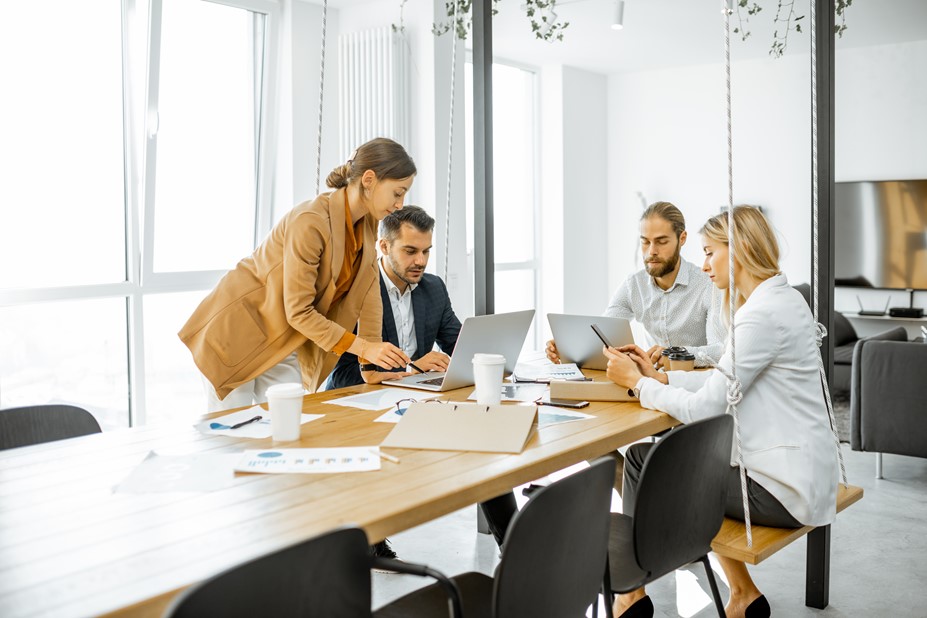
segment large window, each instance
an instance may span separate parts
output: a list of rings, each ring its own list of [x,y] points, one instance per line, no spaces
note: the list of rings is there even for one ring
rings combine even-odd
[[[495,283],[495,311],[499,313],[534,308],[538,310],[526,340],[525,349],[532,350],[541,348],[539,321],[542,317],[538,253],[537,145],[537,77],[535,71],[495,61],[493,65],[493,196]],[[465,66],[466,105],[467,195],[467,248],[471,257],[474,248],[473,207],[473,158],[472,63],[468,61]]]
[[[105,427],[193,417],[204,411],[203,387],[190,355],[175,335],[192,310],[223,273],[253,249],[257,238],[269,231],[269,170],[261,154],[272,150],[267,141],[268,80],[277,3],[266,0],[115,0],[88,3],[69,0],[46,0],[40,3],[20,3],[14,17],[0,21],[0,203],[0,407],[64,401],[88,408]]]

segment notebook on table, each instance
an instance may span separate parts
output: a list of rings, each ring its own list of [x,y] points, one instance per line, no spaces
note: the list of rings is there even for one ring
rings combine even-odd
[[[630,322],[626,319],[611,317],[548,313],[548,319],[553,337],[562,363],[576,363],[580,368],[603,370],[607,369],[607,360],[602,352],[603,344],[591,327],[594,323],[600,328],[612,346],[617,347],[634,343]]]
[[[505,374],[512,373],[536,311],[532,310],[471,317],[465,320],[459,333],[455,348],[446,372],[428,372],[405,377],[397,380],[385,380],[382,385],[404,387],[441,392],[474,385],[472,358],[477,353],[502,354],[505,358]]]

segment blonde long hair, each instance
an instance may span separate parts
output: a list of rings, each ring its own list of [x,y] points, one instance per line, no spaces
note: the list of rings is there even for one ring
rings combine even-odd
[[[750,276],[760,281],[764,281],[780,273],[779,260],[780,250],[774,231],[765,217],[758,208],[747,205],[740,205],[733,208],[734,227],[734,261]],[[715,242],[726,245],[729,241],[728,222],[727,212],[712,217],[702,227],[698,233]],[[729,325],[729,313],[730,289],[733,284],[732,280],[725,292],[725,302],[721,309],[722,319],[725,325]],[[746,300],[739,292],[734,304],[739,308]]]

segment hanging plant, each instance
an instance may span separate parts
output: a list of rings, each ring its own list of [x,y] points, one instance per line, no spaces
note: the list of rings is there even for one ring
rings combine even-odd
[[[776,26],[773,36],[773,41],[769,54],[776,58],[782,57],[787,47],[789,32],[802,33],[802,21],[805,16],[797,14],[795,10],[795,0],[778,0],[774,22]],[[751,34],[747,27],[749,19],[763,10],[756,0],[737,0],[736,11],[738,25],[734,28],[734,32],[741,35],[742,40],[746,41]],[[839,23],[835,23],[834,32],[840,38],[846,30],[845,11],[852,4],[853,0],[835,0],[834,7],[836,19]]]
[[[444,22],[434,23],[432,27],[432,31],[435,36],[440,36],[448,32],[454,27],[456,37],[463,41],[467,39],[469,33],[472,27],[472,20],[470,12],[472,4],[472,0],[446,0],[445,4],[448,20]],[[492,7],[491,12],[494,17],[498,12],[497,5],[500,0],[492,0]],[[455,3],[457,14],[456,23],[454,23]]]
[[[539,40],[550,41],[555,39],[559,41],[563,40],[563,30],[569,26],[569,22],[561,22],[555,12],[556,0],[526,0],[526,13],[531,23],[532,31]]]
[[[556,0],[526,0],[524,6],[525,12],[530,22],[532,31],[537,39],[548,41],[555,40],[563,41],[563,30],[570,24],[560,20],[555,12]],[[433,24],[432,31],[435,36],[440,36],[447,33],[453,28],[457,37],[461,40],[466,40],[472,28],[471,8],[472,0],[446,0],[445,5],[448,19],[443,22]],[[500,0],[492,0],[492,15],[495,16],[498,12],[497,6]],[[454,19],[455,3],[457,12],[456,24]]]

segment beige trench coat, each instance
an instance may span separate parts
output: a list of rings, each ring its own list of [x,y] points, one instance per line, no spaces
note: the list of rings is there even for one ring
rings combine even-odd
[[[374,343],[382,340],[382,307],[379,288],[376,246],[377,220],[365,214],[362,263],[352,286],[345,296],[333,303],[335,280],[343,264],[346,226],[344,189],[340,189],[294,207],[274,228],[262,244],[221,279],[215,288],[200,304],[178,334],[191,351],[197,366],[214,387],[220,399],[242,384],[255,378],[297,350],[305,387],[314,392],[332,370],[338,358],[331,350],[357,323],[359,336]]]

